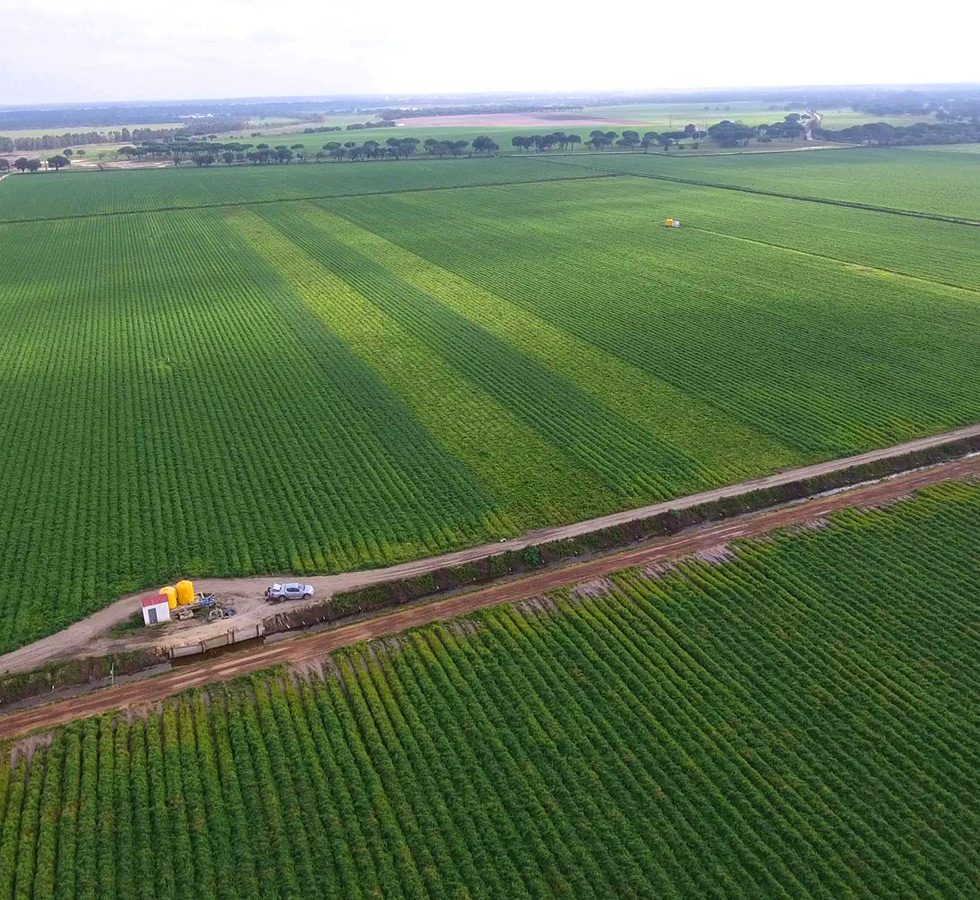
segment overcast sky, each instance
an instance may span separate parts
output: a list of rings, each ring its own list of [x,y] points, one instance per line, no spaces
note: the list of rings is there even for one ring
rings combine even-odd
[[[653,90],[713,86],[980,81],[980,67],[974,44],[978,13],[969,0],[932,0],[926,3],[825,0],[800,4],[787,0],[703,0],[679,3],[524,0],[291,0],[0,0],[0,104],[368,93],[599,90]]]

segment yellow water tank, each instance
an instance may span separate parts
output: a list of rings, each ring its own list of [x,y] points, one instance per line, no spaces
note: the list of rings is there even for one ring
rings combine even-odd
[[[673,225],[673,221],[675,221],[671,218],[669,218],[665,220],[664,225],[668,227],[672,227]]]
[[[182,580],[176,584],[176,594],[179,605],[188,605],[194,603],[194,589],[193,582],[189,580]]]
[[[167,597],[169,609],[174,609],[178,604],[178,599],[177,590],[172,586],[167,586],[160,589],[159,594]]]

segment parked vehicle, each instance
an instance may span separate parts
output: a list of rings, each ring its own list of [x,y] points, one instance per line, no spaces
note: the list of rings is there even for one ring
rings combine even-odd
[[[265,596],[266,601],[276,603],[286,600],[306,600],[311,599],[314,593],[314,589],[311,585],[299,583],[286,583],[282,584],[276,583],[266,589]]]

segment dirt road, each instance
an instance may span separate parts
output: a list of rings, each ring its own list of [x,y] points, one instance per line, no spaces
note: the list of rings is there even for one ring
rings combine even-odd
[[[980,477],[980,455],[889,478],[872,484],[767,511],[743,516],[720,524],[696,528],[668,538],[653,540],[630,550],[550,570],[526,578],[414,606],[368,620],[311,635],[292,638],[261,649],[176,670],[162,676],[0,716],[0,740],[114,709],[156,702],[178,692],[278,664],[293,664],[319,659],[338,648],[502,603],[533,597],[558,586],[574,584],[598,578],[631,566],[648,566],[692,556],[737,539],[760,535],[779,528],[811,522],[845,507],[877,505],[898,499],[920,488],[949,479]]]
[[[783,471],[777,474],[579,522],[529,532],[519,537],[388,567],[337,574],[301,578],[314,586],[318,601],[353,588],[421,574],[482,559],[500,552],[582,535],[597,530],[720,499],[743,495],[761,488],[772,487],[946,444],[959,439],[980,436],[980,423],[854,456]],[[134,648],[179,646],[222,634],[229,629],[229,622],[194,625],[192,629],[140,630],[119,638],[108,638],[108,629],[127,620],[138,607],[135,598],[155,592],[155,588],[125,597],[55,634],[0,657],[0,673],[26,671],[68,656],[101,655]],[[297,580],[297,575],[273,574],[265,576],[195,579],[197,589],[222,593],[234,600],[239,614],[231,623],[236,629],[252,627],[274,612],[260,599],[270,581]]]

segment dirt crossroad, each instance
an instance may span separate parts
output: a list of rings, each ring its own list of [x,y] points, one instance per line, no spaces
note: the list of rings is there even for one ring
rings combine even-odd
[[[893,501],[924,487],[946,480],[980,477],[980,455],[903,474],[876,483],[694,529],[666,538],[656,539],[632,549],[549,570],[524,578],[406,608],[389,614],[307,636],[298,636],[252,652],[245,652],[177,670],[158,677],[111,688],[100,689],[89,694],[0,716],[0,740],[114,709],[153,703],[179,692],[279,664],[295,664],[318,659],[343,646],[388,635],[413,627],[465,614],[500,603],[534,597],[556,587],[592,580],[632,566],[648,566],[685,558],[740,538],[756,536],[781,528],[819,520],[837,510],[852,506],[871,506]]]

